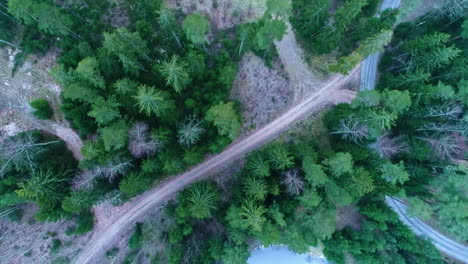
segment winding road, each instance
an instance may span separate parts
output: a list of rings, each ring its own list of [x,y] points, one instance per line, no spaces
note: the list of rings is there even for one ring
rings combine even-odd
[[[378,62],[382,53],[378,52],[367,57],[362,63],[361,80],[361,90],[372,90],[375,88]],[[394,9],[400,7],[401,0],[384,0],[380,8],[380,11],[390,8]]]
[[[75,262],[79,264],[96,263],[96,258],[104,254],[118,238],[121,233],[131,227],[156,205],[172,197],[176,193],[195,181],[199,180],[215,172],[228,165],[232,162],[243,157],[251,151],[264,145],[274,139],[296,122],[305,118],[313,112],[318,110],[324,103],[330,102],[332,98],[337,96],[337,93],[343,93],[343,100],[348,100],[355,96],[355,92],[339,89],[349,78],[359,72],[360,67],[358,65],[348,76],[336,75],[329,79],[321,88],[314,89],[314,93],[306,97],[299,103],[295,105],[263,128],[258,129],[248,136],[234,143],[220,154],[212,157],[186,172],[170,179],[164,183],[138,197],[131,201],[126,210],[106,228],[94,234],[87,246],[80,253]],[[293,37],[293,33],[289,32],[282,41],[290,41],[289,37]],[[305,75],[301,81],[314,77]],[[298,82],[292,82],[291,86],[302,85]],[[300,61],[303,65],[300,67],[307,67],[304,62]],[[279,48],[280,54],[283,50]],[[334,100],[333,103],[339,103]],[[278,42],[277,45],[282,46]],[[311,75],[309,71],[307,74]]]
[[[402,222],[409,226],[412,231],[417,235],[428,238],[436,247],[438,249],[446,255],[450,257],[463,263],[468,263],[468,247],[454,241],[440,233],[436,231],[426,224],[417,218],[408,216],[407,211],[407,206],[398,199],[392,197],[386,196],[386,202],[399,216]]]
[[[405,203],[404,205],[400,200],[390,197],[386,197],[386,203],[398,214],[400,219],[417,235],[429,238],[432,243],[443,253],[448,256],[463,263],[468,263],[468,247],[460,244],[454,241],[433,229],[418,218],[408,216]],[[380,55],[380,52],[371,55],[362,62],[361,81],[361,90],[373,90],[375,86],[378,68],[377,68]],[[380,12],[388,8],[397,8],[400,6],[401,0],[384,0],[380,8]]]

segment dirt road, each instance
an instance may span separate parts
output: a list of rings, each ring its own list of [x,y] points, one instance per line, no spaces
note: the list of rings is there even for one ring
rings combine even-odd
[[[262,146],[271,141],[296,122],[306,117],[332,98],[338,91],[340,86],[345,83],[349,77],[359,72],[359,66],[347,76],[337,75],[333,77],[324,85],[314,93],[307,97],[270,123],[264,127],[255,131],[250,135],[234,143],[221,153],[210,158],[197,166],[182,174],[174,177],[163,184],[147,192],[131,202],[130,209],[124,212],[106,229],[99,233],[95,233],[89,244],[81,253],[78,257],[75,262],[80,264],[89,263],[95,263],[94,260],[105,252],[118,237],[121,232],[129,228],[155,205],[167,199],[190,184],[226,166],[230,163],[242,157],[251,151]]]

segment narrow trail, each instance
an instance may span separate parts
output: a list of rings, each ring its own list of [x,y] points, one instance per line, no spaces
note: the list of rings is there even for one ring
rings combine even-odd
[[[136,221],[149,211],[156,205],[170,198],[174,194],[195,181],[203,178],[215,172],[228,165],[232,162],[244,156],[253,150],[263,146],[277,137],[295,123],[305,118],[310,114],[318,110],[320,106],[331,101],[332,96],[336,95],[340,92],[339,88],[347,81],[349,77],[359,73],[359,65],[347,76],[337,75],[333,76],[324,84],[320,87],[314,86],[314,93],[306,97],[270,123],[262,128],[255,130],[248,136],[234,143],[220,154],[212,157],[181,175],[176,176],[168,180],[164,183],[138,197],[125,205],[129,208],[120,214],[108,227],[93,235],[88,245],[80,254],[75,262],[80,264],[89,263],[95,263],[96,258],[103,254],[117,239],[122,232],[134,225]],[[294,61],[303,65],[296,65],[291,69],[288,68],[288,62],[283,61],[292,80],[298,80],[291,85],[298,85],[305,80],[315,80],[310,72],[301,70],[307,68],[306,64],[300,59],[301,55],[296,52]],[[276,43],[281,59],[294,57],[284,54],[286,42],[295,37],[290,30],[288,34],[282,42]],[[343,90],[346,96],[343,96],[344,100],[349,100],[350,93]],[[311,82],[302,85],[314,85],[316,82]],[[298,68],[301,75],[293,76],[298,72]],[[299,50],[294,48],[293,53]]]

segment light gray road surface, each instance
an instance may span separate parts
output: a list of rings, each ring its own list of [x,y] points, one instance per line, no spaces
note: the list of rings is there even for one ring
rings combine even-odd
[[[362,64],[361,79],[361,90],[372,90],[375,88],[378,62],[381,54],[380,52],[373,54],[368,57],[364,60]],[[380,8],[380,11],[390,8],[394,9],[399,7],[401,0],[384,0]]]
[[[468,247],[467,247],[448,238],[442,234],[433,229],[429,226],[417,218],[413,217],[409,217],[407,213],[407,206],[398,199],[392,197],[386,196],[386,202],[399,216],[403,223],[410,227],[411,230],[417,235],[425,237],[429,239],[436,247],[438,249],[446,255],[450,257],[463,263],[468,263]]]

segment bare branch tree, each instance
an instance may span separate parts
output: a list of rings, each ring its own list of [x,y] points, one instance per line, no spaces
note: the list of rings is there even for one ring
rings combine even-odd
[[[102,165],[95,168],[95,173],[106,178],[111,182],[119,175],[121,175],[125,173],[132,166],[131,161],[130,159],[124,159],[121,156],[117,156],[112,158],[105,164],[107,165]]]
[[[93,186],[96,180],[100,175],[97,172],[97,170],[84,170],[79,173],[79,174],[75,176],[72,182],[72,185],[74,189],[90,190]]]
[[[428,107],[426,109],[426,113],[421,115],[419,115],[419,117],[428,118],[432,118],[437,117],[449,119],[454,120],[458,120],[461,114],[462,116],[463,112],[463,107],[459,105],[451,103],[443,103],[445,104]]]
[[[464,121],[459,121],[461,122],[453,123],[454,124],[448,123],[440,123],[432,122],[424,124],[425,125],[420,128],[416,130],[418,131],[429,131],[437,133],[454,132],[458,133],[466,137],[468,133],[468,123]]]
[[[287,171],[283,173],[284,178],[283,180],[283,184],[285,185],[287,193],[291,195],[297,195],[301,194],[304,189],[304,182],[300,175],[299,174],[299,170],[295,168]]]
[[[463,17],[464,15],[465,17],[468,12],[468,0],[444,0],[440,9],[440,13],[446,15],[453,21],[458,20],[458,19]]]
[[[199,140],[201,136],[205,131],[205,129],[201,126],[201,122],[194,116],[189,116],[183,123],[179,125],[178,138],[179,143],[185,145],[189,146],[194,144]]]
[[[390,138],[388,133],[378,137],[376,141],[370,144],[369,143],[369,148],[379,154],[380,157],[390,158],[400,153],[406,152],[410,149],[409,148],[407,143],[403,141],[402,137],[398,137]]]
[[[153,155],[162,148],[162,144],[160,142],[149,136],[149,129],[148,125],[142,122],[136,122],[133,127],[129,131],[129,133],[131,140],[128,146],[128,148],[132,155],[136,158],[140,158]]]
[[[57,143],[60,141],[54,141],[39,143],[32,133],[28,132],[20,135],[15,136],[5,139],[0,145],[0,160],[2,163],[0,170],[0,176],[2,176],[5,171],[11,164],[20,165],[24,165],[29,166],[33,171],[36,166],[34,159],[45,150],[44,146],[51,144]]]
[[[465,149],[464,138],[457,133],[446,133],[439,135],[434,135],[422,137],[417,137],[426,142],[430,145],[433,150],[436,157],[442,159],[447,160],[454,161],[463,156],[464,151]]]
[[[348,119],[344,120],[340,120],[340,123],[336,131],[331,133],[332,134],[339,134],[343,139],[350,140],[356,143],[357,143],[368,136],[369,130],[368,131],[368,126],[358,119],[358,118],[351,116]]]

